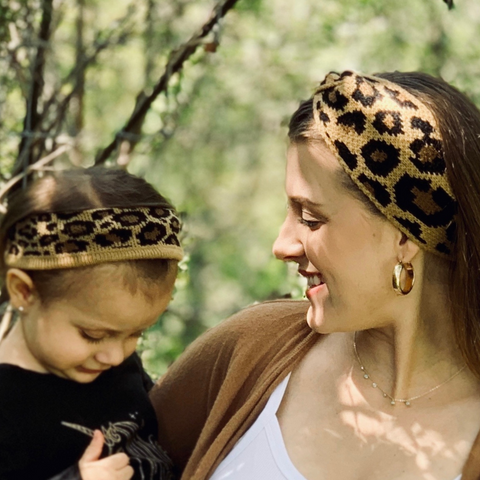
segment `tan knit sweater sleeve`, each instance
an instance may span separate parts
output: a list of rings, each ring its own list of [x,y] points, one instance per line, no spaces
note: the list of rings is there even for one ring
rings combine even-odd
[[[249,307],[208,331],[193,343],[158,382],[151,392],[151,397],[159,423],[159,441],[172,458],[182,479],[206,479],[261,412],[273,390],[301,359],[318,338],[306,324],[305,316],[309,303],[301,301],[279,300]]]

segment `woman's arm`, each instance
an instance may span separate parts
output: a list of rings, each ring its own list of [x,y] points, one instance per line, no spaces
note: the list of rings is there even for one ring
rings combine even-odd
[[[183,472],[189,459],[188,478],[192,477],[200,462],[216,462],[221,458],[228,443],[235,442],[247,426],[258,414],[276,385],[290,370],[314,340],[310,329],[304,319],[309,302],[283,300],[263,303],[245,309],[205,333],[190,346],[153,388],[150,395],[159,422],[159,442],[168,452],[175,464],[178,472]],[[204,460],[209,450],[209,461]],[[209,469],[205,464],[202,468]]]
[[[157,417],[159,426],[159,442],[173,460],[176,472],[182,472],[199,438],[215,399],[228,369],[228,361],[235,347],[236,337],[234,332],[229,333],[224,324],[208,331],[190,345],[186,350],[151,390],[150,395]]]

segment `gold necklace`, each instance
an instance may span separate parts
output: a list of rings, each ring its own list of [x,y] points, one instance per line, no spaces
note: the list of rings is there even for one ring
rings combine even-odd
[[[373,380],[370,375],[366,370],[364,366],[361,361],[360,357],[358,353],[356,341],[356,336],[357,332],[354,333],[353,347],[355,355],[361,370],[362,370],[364,379],[369,380],[372,387],[379,390],[383,395],[383,397],[390,399],[390,405],[396,405],[396,403],[404,403],[407,407],[411,406],[411,401],[416,400],[429,394],[433,392],[449,382],[463,371],[466,367],[466,364],[445,381],[439,384],[427,391],[419,395],[418,395],[404,399],[400,398],[395,398],[390,394],[385,391],[375,382]]]

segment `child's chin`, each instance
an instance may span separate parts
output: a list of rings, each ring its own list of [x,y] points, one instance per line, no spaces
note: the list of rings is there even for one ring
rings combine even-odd
[[[62,377],[69,380],[74,381],[78,383],[90,383],[100,376],[102,372],[98,372],[94,373],[86,372],[78,369],[74,369],[70,371],[63,372]]]

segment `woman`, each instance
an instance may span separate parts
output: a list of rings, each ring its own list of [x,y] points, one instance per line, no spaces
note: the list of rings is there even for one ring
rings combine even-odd
[[[151,396],[159,419],[161,442],[180,467],[183,479],[310,479],[409,479],[468,480],[480,477],[480,381],[479,335],[480,287],[477,280],[480,267],[479,221],[480,217],[480,113],[468,99],[441,80],[419,73],[391,73],[364,77],[349,71],[339,74],[329,74],[311,99],[301,105],[290,122],[286,185],[290,208],[273,250],[282,261],[294,261],[308,281],[307,302],[281,301],[252,306],[210,331],[192,345],[154,389]]]

